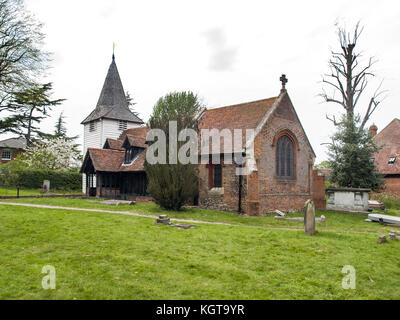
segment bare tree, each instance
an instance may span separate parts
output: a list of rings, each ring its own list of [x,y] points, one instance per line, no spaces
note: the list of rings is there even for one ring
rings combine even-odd
[[[328,94],[324,89],[321,95],[326,102],[331,102],[341,105],[345,110],[348,119],[354,119],[355,109],[363,92],[364,92],[368,84],[369,78],[376,76],[371,69],[376,62],[371,56],[365,66],[360,66],[360,58],[363,54],[355,52],[357,42],[364,29],[357,23],[352,36],[345,28],[337,26],[338,36],[341,48],[339,52],[332,51],[332,56],[329,61],[330,73],[324,75],[322,82],[332,89],[334,93]],[[382,81],[370,99],[366,112],[361,122],[360,128],[363,129],[366,123],[377,108],[384,99],[383,94],[387,91],[381,90]],[[338,125],[339,123],[334,116],[330,117],[327,115],[327,119]]]

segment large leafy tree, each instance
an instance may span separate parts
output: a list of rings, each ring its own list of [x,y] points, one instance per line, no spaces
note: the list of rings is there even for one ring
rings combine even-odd
[[[18,118],[15,115],[9,118],[9,112],[19,111],[10,102],[15,92],[20,92],[32,86],[47,67],[48,57],[48,53],[44,52],[41,48],[44,35],[41,31],[41,24],[34,19],[25,9],[22,0],[0,0],[0,132],[12,131]]]
[[[369,82],[375,75],[371,70],[375,62],[372,57],[368,59],[367,63],[363,63],[361,53],[357,51],[357,44],[363,29],[357,24],[353,32],[349,32],[344,28],[338,26],[337,29],[340,49],[332,52],[332,56],[329,61],[330,73],[324,75],[323,82],[325,86],[321,95],[326,102],[335,104],[342,107],[343,112],[338,120],[335,116],[327,117],[336,127],[336,132],[331,138],[332,142],[328,144],[331,169],[330,181],[344,187],[364,187],[376,189],[380,188],[383,182],[372,160],[375,153],[379,150],[365,126],[384,98],[385,91],[381,89],[382,81],[370,96],[362,118],[356,108],[360,102],[363,95],[366,91]],[[326,88],[332,89],[328,94]]]
[[[190,198],[195,196],[197,189],[197,166],[193,164],[183,164],[177,161],[177,164],[153,164],[145,163],[145,168],[149,183],[148,187],[148,191],[159,205],[168,210],[179,210]],[[169,159],[169,125],[170,121],[176,121],[178,134],[182,130],[188,128],[197,130],[196,114],[201,110],[201,104],[197,96],[191,92],[174,92],[159,99],[153,109],[149,122],[149,126],[153,129],[160,129],[165,133],[166,139],[166,158]],[[177,143],[178,150],[185,142],[178,142]]]

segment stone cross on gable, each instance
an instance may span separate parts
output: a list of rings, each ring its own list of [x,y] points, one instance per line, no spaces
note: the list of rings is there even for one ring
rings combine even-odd
[[[282,74],[281,78],[280,76],[280,80],[282,83],[282,87],[281,91],[286,91],[286,90],[285,86],[288,81],[288,79],[287,79],[285,74]]]

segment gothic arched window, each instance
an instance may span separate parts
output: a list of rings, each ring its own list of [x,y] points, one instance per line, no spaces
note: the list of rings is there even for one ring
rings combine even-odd
[[[287,136],[283,134],[278,140],[276,144],[276,176],[280,178],[287,178],[292,179],[295,177],[294,154],[294,145],[291,139]]]

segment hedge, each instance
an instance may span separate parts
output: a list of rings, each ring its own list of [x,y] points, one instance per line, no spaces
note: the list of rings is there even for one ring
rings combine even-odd
[[[79,172],[75,171],[64,171],[46,170],[28,169],[24,169],[19,171],[19,181],[18,186],[22,188],[35,189],[42,188],[44,180],[50,180],[50,189],[67,190],[77,190],[81,188],[82,184],[82,176]],[[3,185],[5,184],[1,181]]]

